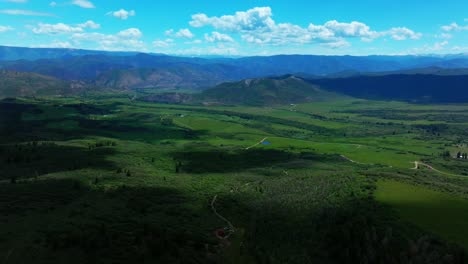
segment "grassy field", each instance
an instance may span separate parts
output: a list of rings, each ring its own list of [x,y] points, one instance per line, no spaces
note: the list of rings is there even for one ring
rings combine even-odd
[[[406,199],[415,203],[427,195],[442,198],[453,205],[450,210],[438,204],[425,204],[435,216],[468,208],[464,200],[468,195],[468,162],[450,157],[467,148],[468,105],[438,106],[352,100],[279,107],[235,107],[155,104],[130,100],[125,97],[95,96],[84,98],[28,98],[0,101],[0,258],[5,263],[234,263],[389,263],[397,258],[439,263],[463,263],[464,254],[458,246],[446,243],[444,238],[466,246],[466,241],[450,227],[418,224],[418,219],[400,217],[416,225],[401,224],[398,216],[384,204]],[[227,224],[213,213],[210,202],[216,194],[216,210],[232,222],[236,230],[228,240],[220,240],[213,233],[217,229]],[[387,192],[386,188],[400,188],[397,181],[411,182],[437,191],[410,191],[403,183],[401,192]],[[425,167],[414,169],[414,161],[420,161],[450,175]],[[419,241],[423,250],[413,253],[408,241]],[[444,216],[445,226],[456,220]],[[388,187],[382,179],[393,180]],[[261,144],[262,138],[270,144]]]
[[[456,196],[446,193],[411,184],[394,181],[379,181],[377,185],[376,199],[395,208],[404,220],[414,223],[424,229],[435,233],[447,239],[461,244],[468,249],[468,199]]]

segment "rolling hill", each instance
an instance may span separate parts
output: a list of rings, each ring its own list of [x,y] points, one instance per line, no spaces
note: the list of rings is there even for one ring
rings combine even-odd
[[[211,87],[227,80],[237,79],[236,72],[236,68],[227,65],[215,64],[208,66],[202,65],[196,66],[189,64],[180,63],[173,65],[169,65],[165,67],[159,66],[156,68],[138,68],[111,70],[97,76],[95,80],[96,85],[111,87],[120,89],[125,88],[136,89],[141,88],[170,89],[176,88],[193,89],[199,89]]]
[[[309,83],[295,76],[290,75],[278,78],[270,78],[248,79],[237,82],[224,83],[210,89],[204,91],[200,94],[193,97],[197,100],[207,103],[235,105],[233,104],[250,105],[275,105],[322,101],[332,100],[344,97],[335,93],[323,90],[317,86]]]
[[[462,103],[468,101],[468,75],[464,75],[462,70],[459,70],[460,74],[448,75],[446,73],[438,75],[434,74],[395,74],[371,76],[358,76],[343,78],[331,78],[315,79],[308,81],[312,84],[317,85],[326,90],[359,98],[377,100],[392,100],[422,103]]]
[[[180,87],[198,89],[202,87],[209,87],[225,81],[242,79],[250,74],[245,70],[238,67],[197,58],[183,58],[160,55],[137,54],[130,56],[111,56],[98,54],[54,59],[44,59],[33,61],[22,60],[18,61],[5,61],[0,64],[3,69],[26,72],[33,72],[54,77],[65,80],[84,80],[88,82],[94,82],[99,85],[105,85],[112,88],[145,88],[149,87],[162,88],[169,88]]]
[[[82,92],[89,86],[82,82],[70,82],[57,79],[53,77],[32,73],[0,70],[0,98],[9,97],[32,96],[60,96],[76,94]]]

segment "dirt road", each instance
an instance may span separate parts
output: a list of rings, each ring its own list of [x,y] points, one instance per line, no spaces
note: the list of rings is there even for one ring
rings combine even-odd
[[[263,138],[261,141],[260,141],[253,145],[246,148],[245,149],[247,150],[256,146],[263,143],[268,137]]]
[[[415,166],[412,168],[410,169],[417,170],[421,166],[428,168],[428,169],[439,173],[445,175],[459,177],[466,177],[466,176],[454,174],[449,173],[441,171],[435,168],[428,164],[424,163],[420,161],[415,161],[413,162]]]
[[[231,234],[235,232],[235,229],[231,222],[227,219],[218,213],[215,207],[215,203],[217,198],[217,195],[215,195],[211,203],[211,207],[214,214],[219,218],[228,224],[229,229],[231,230],[230,234],[226,237],[224,238],[228,238]]]

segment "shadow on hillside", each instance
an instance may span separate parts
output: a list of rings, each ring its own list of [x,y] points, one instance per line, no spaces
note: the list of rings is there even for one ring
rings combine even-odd
[[[101,115],[110,114],[117,109],[118,106],[122,104],[123,103],[115,103],[104,105],[97,105],[82,103],[78,103],[80,104],[67,104],[62,107],[66,108],[70,108],[82,115]]]
[[[179,168],[179,172],[196,173],[224,172],[239,171],[254,168],[260,168],[285,163],[297,158],[297,154],[279,150],[255,149],[248,150],[237,150],[233,151],[219,150],[202,150],[184,151],[173,153],[173,158]]]
[[[300,210],[292,210],[295,206],[288,207],[283,204],[263,204],[250,211],[252,221],[246,229],[247,236],[245,243],[254,257],[261,263],[266,263],[270,260],[274,259],[276,263],[420,263],[442,263],[451,264],[466,263],[468,255],[458,246],[447,243],[428,235],[417,228],[405,226],[397,220],[389,208],[383,208],[372,199],[354,198],[344,202],[331,204],[324,201],[325,206],[305,209],[303,205],[296,205]],[[239,202],[234,205],[239,206]]]
[[[207,145],[201,145],[197,148],[187,145],[188,150],[171,153],[176,165],[176,172],[197,173],[208,173],[231,172],[241,171],[250,169],[270,169],[272,168],[295,169],[309,167],[313,166],[313,162],[343,163],[343,160],[338,155],[320,154],[312,152],[305,152],[295,153],[287,151],[274,149],[251,149],[247,150],[243,149],[231,150],[222,149],[216,150],[212,149],[202,150]],[[258,173],[263,173],[259,170]]]
[[[191,206],[194,201],[175,189],[162,187],[121,187],[111,190],[102,191],[98,189],[92,189],[73,180],[41,180],[14,184],[0,184],[0,219],[2,223],[0,230],[0,249],[7,248],[16,241],[23,240],[15,248],[10,257],[9,263],[64,263],[65,259],[67,263],[215,263],[207,256],[217,252],[215,239],[212,233],[218,222],[208,207]],[[18,223],[22,228],[14,229]],[[8,253],[0,251],[3,256]]]
[[[63,146],[52,143],[42,142],[33,142],[26,144],[21,144],[5,146],[0,146],[0,179],[10,179],[33,178],[45,174],[66,171],[72,171],[86,168],[103,169],[111,170],[115,168],[113,163],[105,159],[114,154],[115,150],[111,147],[102,147],[90,149],[68,146]]]
[[[213,214],[208,206],[209,201],[199,200],[175,189],[164,187],[134,187],[124,186],[105,190],[97,188],[92,189],[73,180],[52,180],[48,179],[14,184],[0,184],[0,254],[8,255],[1,250],[14,248],[9,257],[9,263],[135,263],[223,263],[222,259],[217,259],[215,255],[221,255],[212,231],[222,223]],[[297,205],[293,202],[284,203],[274,197],[258,197],[253,201],[243,194],[236,196],[225,194],[218,199],[218,211],[245,229],[241,254],[252,254],[259,263],[305,263],[465,263],[466,255],[458,248],[427,237],[421,237],[422,233],[414,230],[409,232],[397,225],[394,218],[388,209],[380,206],[372,199],[348,197],[339,201],[322,201],[316,206]],[[295,200],[294,193],[290,193],[282,198]],[[311,192],[322,192],[318,186],[311,186]],[[247,221],[236,221],[243,217]],[[302,193],[296,195],[310,195]]]
[[[6,101],[4,100],[0,102],[0,143],[13,143],[33,141],[45,141],[79,139],[88,136],[97,136],[148,142],[153,142],[158,140],[175,139],[195,139],[207,132],[199,131],[191,131],[183,129],[171,124],[159,124],[151,119],[145,120],[150,116],[146,115],[131,116],[124,119],[106,119],[98,120],[92,119],[87,115],[104,115],[112,113],[115,109],[116,105],[112,104],[108,106],[99,106],[84,104],[62,105],[39,105],[20,103],[13,101]],[[24,116],[29,116],[29,119],[25,119]]]

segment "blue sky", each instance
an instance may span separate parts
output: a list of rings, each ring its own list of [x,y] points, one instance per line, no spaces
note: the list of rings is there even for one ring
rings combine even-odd
[[[437,0],[329,0],[325,1],[303,0],[248,0],[226,1],[205,0],[201,1],[187,0],[158,1],[154,0],[53,0],[0,0],[0,45],[36,47],[59,47],[106,50],[140,51],[182,55],[226,55],[233,56],[287,54],[341,54],[359,55],[382,54],[392,55],[401,54],[439,54],[468,52],[468,0],[441,1]]]

